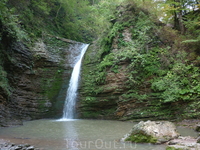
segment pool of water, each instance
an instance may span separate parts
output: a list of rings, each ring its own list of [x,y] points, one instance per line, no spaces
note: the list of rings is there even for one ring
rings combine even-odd
[[[103,120],[36,120],[34,121],[25,122],[23,126],[12,127],[6,128],[0,128],[0,138],[6,139],[14,143],[26,143],[34,145],[39,148],[43,150],[100,150],[98,149],[105,150],[127,150],[131,149],[142,150],[165,150],[165,145],[140,144],[132,143],[124,143],[119,140],[127,133],[128,133],[134,124],[130,122],[126,122]],[[184,131],[184,134],[188,134],[190,135],[194,133],[191,131],[187,131],[184,129],[179,129],[179,133],[182,130]]]

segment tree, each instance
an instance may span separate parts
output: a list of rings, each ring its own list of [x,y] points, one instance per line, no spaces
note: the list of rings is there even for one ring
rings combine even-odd
[[[183,35],[185,32],[184,20],[189,19],[187,16],[190,12],[191,15],[196,9],[200,9],[198,7],[198,1],[196,0],[166,0],[165,2],[164,0],[161,9],[161,10],[165,12],[164,16],[163,17],[167,20],[173,20],[173,24],[175,29],[180,30]]]

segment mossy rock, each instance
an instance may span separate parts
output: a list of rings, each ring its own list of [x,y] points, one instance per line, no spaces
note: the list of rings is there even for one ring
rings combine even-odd
[[[122,138],[122,141],[129,141],[139,143],[148,143],[159,144],[164,143],[179,136],[179,133],[177,133],[176,128],[174,124],[168,121],[145,121],[147,122],[142,121],[137,124],[133,126],[132,130]]]
[[[198,124],[195,129],[197,132],[200,132],[200,124]]]
[[[171,146],[166,147],[166,150],[189,150],[191,149],[185,146],[175,145],[173,145]]]
[[[137,143],[151,143],[155,144],[157,141],[158,140],[154,137],[150,135],[146,135],[143,133],[136,133],[138,134],[133,134],[129,136],[126,140],[127,141],[129,141]]]

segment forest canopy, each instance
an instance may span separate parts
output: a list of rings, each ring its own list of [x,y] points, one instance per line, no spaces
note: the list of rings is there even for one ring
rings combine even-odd
[[[11,36],[21,39],[26,39],[27,41],[29,36],[33,40],[34,38],[41,37],[46,33],[54,35],[58,35],[67,38],[79,41],[91,41],[95,39],[105,31],[111,25],[110,20],[113,19],[113,14],[116,7],[121,3],[132,3],[136,4],[140,7],[150,12],[154,18],[158,19],[164,23],[171,25],[174,29],[178,30],[183,34],[188,32],[192,33],[192,37],[188,38],[190,39],[185,42],[198,42],[200,39],[200,32],[199,28],[200,24],[200,9],[199,11],[200,5],[198,0],[158,0],[154,1],[150,0],[80,0],[17,0],[2,0],[0,3],[0,20],[3,27],[2,29],[7,31]]]

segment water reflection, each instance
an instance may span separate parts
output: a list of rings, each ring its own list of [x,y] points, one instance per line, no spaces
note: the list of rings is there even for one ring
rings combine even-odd
[[[59,120],[64,122],[63,125],[64,139],[66,144],[66,148],[69,150],[79,150],[78,146],[79,146],[77,141],[79,141],[78,135],[75,127],[75,121],[78,121],[74,119],[61,119]]]

